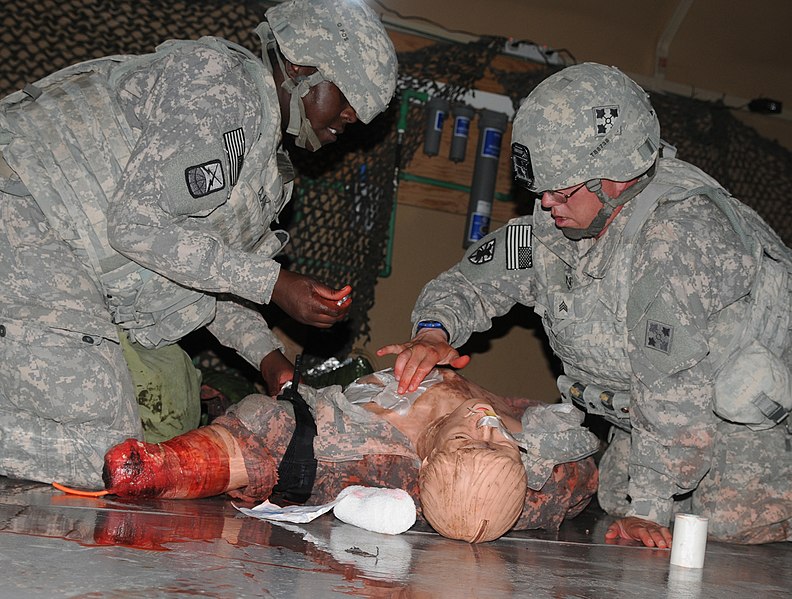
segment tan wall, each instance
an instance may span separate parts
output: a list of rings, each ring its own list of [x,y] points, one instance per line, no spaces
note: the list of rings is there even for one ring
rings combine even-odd
[[[592,61],[613,65],[636,77],[654,77],[658,43],[684,0],[610,0],[606,2],[575,0],[382,0],[374,4],[385,19],[439,35],[454,36],[449,30],[508,37],[517,40],[529,40],[557,50],[567,49],[578,62]],[[763,116],[742,110],[736,114],[763,135],[792,149],[792,40],[788,30],[792,17],[792,3],[788,0],[763,0],[759,3],[742,0],[691,0],[688,9],[670,40],[664,80],[682,86],[694,97],[721,98],[730,106],[738,105],[737,100],[767,97],[783,102],[785,115]],[[383,5],[416,19],[401,19],[382,9]],[[433,27],[429,21],[442,25],[445,29]],[[716,96],[704,96],[705,92],[713,92]]]

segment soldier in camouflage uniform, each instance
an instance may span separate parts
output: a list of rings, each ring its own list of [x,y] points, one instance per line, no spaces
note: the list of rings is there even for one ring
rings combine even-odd
[[[563,399],[612,423],[609,446],[600,463],[599,504],[619,519],[607,530],[606,539],[631,538],[650,546],[667,547],[671,543],[670,522],[675,512],[686,511],[708,517],[710,537],[727,542],[756,543],[792,540],[792,409],[790,319],[792,254],[767,224],[700,169],[673,157],[672,149],[660,140],[659,122],[643,90],[615,68],[589,63],[570,67],[546,79],[528,96],[515,117],[512,148],[515,177],[539,196],[532,216],[516,218],[472,247],[459,263],[425,286],[413,310],[413,340],[381,348],[378,354],[398,353],[395,368],[402,393],[414,388],[435,364],[465,365],[469,359],[456,351],[474,332],[488,329],[492,318],[505,314],[516,304],[534,306],[565,372],[558,382]]]
[[[273,302],[300,323],[327,328],[348,314],[350,288],[334,289],[282,268],[273,258],[289,239],[287,233],[269,228],[290,197],[293,172],[281,145],[283,132],[296,136],[296,145],[317,151],[358,120],[367,123],[386,108],[395,90],[397,67],[395,50],[377,15],[362,3],[339,0],[289,0],[270,9],[257,31],[263,43],[262,59],[242,47],[218,38],[165,42],[151,55],[102,58],[63,69],[0,102],[0,270],[5,282],[0,291],[0,475],[97,487],[106,449],[128,437],[142,437],[141,414],[148,439],[168,438],[198,425],[200,377],[176,341],[204,326],[261,371],[268,386],[277,390],[292,375],[292,368],[259,312],[247,305]]]

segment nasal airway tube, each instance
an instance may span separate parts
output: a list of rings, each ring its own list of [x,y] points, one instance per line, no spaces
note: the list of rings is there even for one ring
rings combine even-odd
[[[708,518],[690,514],[676,514],[674,525],[670,563],[674,565],[689,568],[703,568],[707,537]]]

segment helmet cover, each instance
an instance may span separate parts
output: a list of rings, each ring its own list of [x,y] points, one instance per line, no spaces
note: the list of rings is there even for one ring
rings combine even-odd
[[[361,0],[288,0],[266,10],[266,19],[282,54],[293,64],[316,67],[323,78],[335,84],[345,96],[361,121],[366,124],[386,109],[395,91],[398,68],[396,53],[391,40],[375,12]]]
[[[567,188],[580,183],[597,179],[628,181],[649,170],[657,158],[660,145],[659,121],[645,91],[617,68],[594,63],[584,63],[565,68],[542,81],[523,102],[515,115],[512,134],[512,156],[515,178],[535,193]]]

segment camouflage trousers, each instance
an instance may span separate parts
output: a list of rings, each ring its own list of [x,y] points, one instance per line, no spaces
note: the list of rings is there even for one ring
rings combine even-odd
[[[792,452],[787,431],[783,423],[769,430],[753,431],[746,427],[721,421],[718,426],[714,442],[711,468],[690,496],[676,502],[673,511],[698,514],[709,518],[708,535],[711,539],[724,542],[751,544],[792,541]],[[631,442],[629,433],[616,428],[613,438],[600,463],[599,503],[610,515],[623,516],[627,511],[628,467]]]
[[[165,356],[132,352],[129,366],[101,292],[91,272],[52,228],[33,199],[0,193],[0,328],[0,475],[46,482],[56,481],[81,487],[102,488],[101,472],[106,449],[128,438],[144,438],[140,412],[136,400],[142,390],[152,389],[152,363],[159,362],[160,378],[177,379],[184,369],[184,378],[195,377],[194,369],[177,346]],[[192,397],[180,397],[176,400],[194,404],[194,409],[184,410],[190,417],[175,425],[167,422],[159,429],[178,434],[196,426],[199,408],[198,383],[192,385]],[[147,397],[149,403],[141,409],[156,429],[162,421],[162,398]]]

